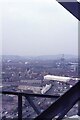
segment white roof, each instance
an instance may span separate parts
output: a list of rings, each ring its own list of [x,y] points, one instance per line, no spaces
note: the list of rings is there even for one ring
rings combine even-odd
[[[76,118],[74,119],[78,118],[80,120],[80,116],[76,115],[72,116],[68,118]]]
[[[44,76],[44,79],[49,80],[54,80],[66,82],[70,80],[70,79],[77,80],[79,79],[75,78],[67,77],[61,76],[49,75]]]

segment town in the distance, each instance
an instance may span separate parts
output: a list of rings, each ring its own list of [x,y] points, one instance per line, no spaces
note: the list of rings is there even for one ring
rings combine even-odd
[[[11,91],[29,93],[34,94],[32,93],[38,94],[57,95],[61,96],[63,94],[68,90],[74,85],[78,82],[78,74],[79,68],[78,63],[78,59],[76,56],[70,55],[49,55],[33,57],[27,56],[29,57],[24,56],[6,55],[0,57],[1,60],[0,61],[2,65],[2,69],[0,77],[0,90],[7,91]],[[0,109],[0,113],[1,113],[3,118],[17,118],[18,114],[18,110],[17,112],[18,107],[17,103],[18,101],[17,96],[13,95],[2,95],[2,109]],[[31,98],[35,105],[38,109],[40,113],[42,112],[50,106],[56,99],[50,98],[45,98],[31,97]],[[23,118],[35,118],[37,115],[35,111],[31,106],[25,97],[24,99],[23,97]],[[77,113],[77,109],[78,105],[77,104],[65,115],[71,117],[69,116],[76,115]]]

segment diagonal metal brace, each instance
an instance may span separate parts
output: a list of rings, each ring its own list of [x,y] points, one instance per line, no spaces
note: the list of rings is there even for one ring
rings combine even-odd
[[[31,106],[37,114],[38,116],[40,113],[40,112],[38,108],[36,106],[33,101],[30,97],[26,97],[27,100]]]
[[[74,16],[80,21],[80,3],[76,0],[65,0],[67,1],[63,0],[57,0],[58,2],[59,3],[66,9]]]
[[[75,104],[77,102],[80,100],[80,80],[79,82],[64,94],[49,107],[44,111],[37,117],[33,120],[52,120],[52,117],[53,119],[56,115],[60,115],[60,119],[58,120],[62,120],[62,119],[66,114]]]

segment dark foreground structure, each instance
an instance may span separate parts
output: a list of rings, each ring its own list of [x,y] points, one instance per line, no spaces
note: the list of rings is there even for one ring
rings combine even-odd
[[[59,117],[55,120],[62,120],[69,110],[78,102],[78,111],[77,115],[79,115],[80,117],[80,81],[65,93],[61,96],[60,97],[58,96],[49,95],[33,94],[29,94],[18,92],[12,92],[2,91],[1,94],[13,95],[17,95],[18,99],[18,120],[22,120],[22,98],[23,96],[26,97],[26,98],[29,102],[30,104],[38,115],[34,120],[51,120],[57,116]],[[52,98],[57,99],[53,104],[40,114],[37,108],[34,104],[30,98],[31,97],[41,97],[45,98],[44,97],[48,98]],[[3,118],[1,119],[3,120]]]

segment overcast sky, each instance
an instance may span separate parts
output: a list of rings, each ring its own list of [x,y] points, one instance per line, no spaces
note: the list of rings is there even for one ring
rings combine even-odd
[[[2,17],[0,16],[2,19],[2,30],[1,28],[2,36],[2,54],[15,55],[39,55],[45,55],[64,54],[71,54],[76,55],[78,52],[78,23],[77,19],[73,16],[58,3],[53,0],[4,0],[2,3]]]

